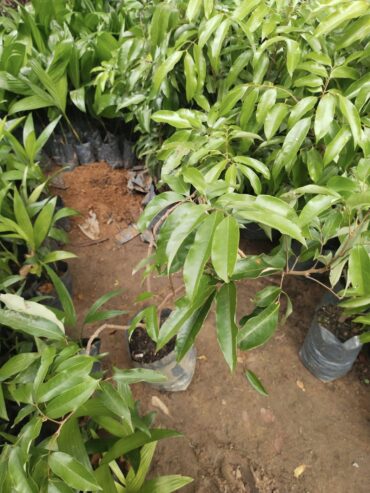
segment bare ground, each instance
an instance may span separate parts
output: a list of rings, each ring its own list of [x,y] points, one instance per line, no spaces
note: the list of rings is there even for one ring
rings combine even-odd
[[[195,482],[183,489],[184,493],[366,493],[370,490],[370,468],[369,388],[360,383],[355,370],[337,382],[324,384],[314,378],[300,363],[298,353],[311,319],[315,305],[324,292],[319,285],[291,278],[286,286],[294,305],[294,313],[266,346],[248,353],[239,353],[237,371],[231,375],[222,357],[215,336],[213,313],[208,320],[197,341],[198,358],[195,377],[188,391],[179,393],[161,393],[146,385],[135,385],[135,395],[141,401],[143,410],[158,410],[157,424],[184,432],[184,438],[164,441],[159,444],[153,465],[152,474],[168,474],[179,473],[192,476]],[[56,190],[69,206],[79,210],[83,216],[73,220],[69,248],[80,257],[70,263],[74,280],[74,297],[80,314],[98,297],[110,290],[120,287],[124,292],[111,306],[127,309],[129,313],[123,322],[139,308],[133,301],[142,290],[140,274],[132,277],[132,268],[146,255],[147,247],[138,237],[121,247],[116,244],[115,235],[138,217],[142,196],[130,194],[126,189],[126,171],[112,171],[105,163],[81,167],[64,175],[66,190]],[[102,351],[110,351],[109,362],[120,367],[130,366],[122,333],[103,335]],[[94,210],[100,223],[102,243],[94,244],[83,236],[77,225],[86,218],[90,209]],[[266,284],[268,279],[241,283],[238,288],[238,309],[243,315],[251,305],[250,300],[255,292]],[[269,398],[262,397],[250,388],[244,376],[247,366],[259,375],[269,390]],[[155,279],[153,287],[162,298],[168,293],[167,279]],[[156,396],[169,408],[169,416],[151,405],[152,396]]]

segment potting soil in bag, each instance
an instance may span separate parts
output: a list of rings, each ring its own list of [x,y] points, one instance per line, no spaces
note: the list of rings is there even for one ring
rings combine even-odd
[[[316,377],[325,382],[332,381],[341,377],[348,373],[351,369],[362,347],[361,343],[358,336],[353,337],[344,342],[342,342],[331,332],[322,326],[318,319],[318,311],[323,305],[338,303],[332,299],[335,298],[325,295],[318,308],[299,354],[301,360],[305,367]]]
[[[196,348],[193,346],[178,364],[176,360],[176,352],[172,351],[160,360],[145,364],[145,363],[138,364],[137,362],[133,361],[133,366],[158,371],[167,377],[167,381],[159,384],[150,384],[155,388],[162,390],[174,392],[186,390],[190,384],[195,371],[196,361]]]

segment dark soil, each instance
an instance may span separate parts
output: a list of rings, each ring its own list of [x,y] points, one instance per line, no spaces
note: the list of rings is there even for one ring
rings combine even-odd
[[[352,337],[357,336],[364,332],[364,327],[360,324],[354,323],[350,317],[343,320],[342,317],[343,312],[340,307],[330,304],[321,307],[318,311],[318,320],[319,324],[334,334],[341,342],[345,342]]]
[[[172,338],[164,347],[157,352],[156,349],[156,343],[152,340],[144,329],[138,326],[133,332],[129,344],[130,354],[133,361],[140,363],[149,364],[162,359],[175,349],[176,337]],[[171,310],[162,310],[160,318],[160,323],[163,324],[170,314]]]

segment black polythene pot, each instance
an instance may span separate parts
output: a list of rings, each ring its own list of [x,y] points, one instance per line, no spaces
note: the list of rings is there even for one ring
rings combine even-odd
[[[53,308],[62,309],[62,305],[59,299],[56,291],[50,280],[44,277],[40,278],[31,277],[31,280],[26,287],[22,294],[25,299],[30,299],[41,296],[48,296],[48,298],[40,302],[43,304]],[[56,272],[72,297],[73,291],[73,282],[68,263],[64,261],[58,261],[56,264]],[[50,290],[47,292],[42,288],[46,286],[50,286]]]
[[[99,338],[95,338],[92,343],[90,352],[90,356],[97,356],[100,354],[101,344],[101,339]],[[92,367],[91,373],[100,373],[102,370],[102,366],[100,361],[95,361]],[[81,353],[86,354],[86,349],[89,339],[90,338],[82,338],[80,342],[82,347]]]
[[[321,307],[338,303],[337,298],[330,293],[326,293],[323,297],[316,310],[310,327],[299,354],[301,360],[304,366],[317,378],[324,382],[332,381],[344,376],[350,371],[362,347],[362,345],[358,336],[354,336],[342,343],[335,335],[322,325],[318,319],[318,311]]]
[[[130,341],[128,338],[128,334],[126,331],[125,333],[127,340],[129,353],[133,366],[137,368],[141,368],[153,370],[161,373],[166,376],[167,380],[163,383],[151,384],[150,385],[160,390],[173,392],[184,391],[188,388],[194,375],[196,364],[196,350],[193,345],[180,362],[176,362],[176,351],[173,349],[160,359],[152,362],[145,363],[137,361],[137,357],[133,360],[132,336],[133,338],[136,328],[131,336]],[[161,326],[170,315],[172,310],[164,309],[161,313]]]

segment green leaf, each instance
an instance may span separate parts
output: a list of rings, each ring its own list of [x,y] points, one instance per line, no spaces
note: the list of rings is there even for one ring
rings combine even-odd
[[[348,278],[352,285],[358,295],[363,296],[370,294],[370,257],[365,247],[361,245],[357,245],[352,248],[349,258],[348,271]]]
[[[370,35],[370,15],[363,15],[357,21],[350,23],[344,31],[342,36],[338,39],[337,49],[341,49],[346,48],[357,41],[363,40]]]
[[[286,136],[281,150],[279,152],[275,161],[273,169],[273,175],[275,179],[277,178],[284,167],[289,172],[294,164],[299,150],[306,137],[311,125],[311,118],[304,118],[296,123],[291,129]]]
[[[86,314],[84,319],[83,324],[88,324],[94,321],[94,318],[100,308],[109,301],[114,298],[122,294],[122,290],[120,289],[118,290],[113,290],[106,293],[97,300],[95,301]]]
[[[252,388],[259,393],[264,396],[268,396],[268,393],[261,382],[255,374],[251,370],[247,370],[245,375]]]
[[[258,123],[264,122],[267,114],[270,110],[275,104],[276,100],[277,92],[275,88],[271,88],[266,90],[263,94],[257,106],[256,115],[256,119]]]
[[[118,416],[126,422],[129,426],[132,432],[134,431],[132,426],[131,417],[131,413],[128,404],[119,391],[114,388],[111,383],[101,382],[100,387],[102,391],[101,397],[102,401],[106,406],[109,410]]]
[[[184,70],[186,82],[186,98],[188,102],[192,100],[197,90],[197,80],[195,68],[195,63],[188,51],[184,58]],[[195,0],[199,2],[202,0]]]
[[[239,164],[238,163],[238,168],[241,173],[246,177],[252,187],[255,194],[258,195],[260,194],[262,190],[262,186],[259,178],[257,174],[252,170],[246,166]]]
[[[243,0],[240,4],[234,11],[232,15],[233,20],[237,21],[241,21],[249,14],[260,4],[260,0]]]
[[[197,227],[205,218],[205,214],[204,207],[191,203],[185,203],[176,208],[167,219],[165,223],[162,227],[158,239],[158,249],[157,251],[159,260],[164,260],[163,252],[167,261],[167,269],[170,270],[173,261],[182,244],[185,240]]]
[[[7,421],[9,420],[6,407],[5,400],[4,401],[3,387],[1,383],[0,386],[0,418]]]
[[[220,62],[220,56],[223,44],[228,33],[231,23],[230,19],[224,19],[221,23],[216,30],[215,35],[210,47],[210,59],[212,67],[218,73]],[[201,47],[200,39],[199,37],[199,44]]]
[[[301,212],[299,219],[299,224],[302,228],[310,224],[313,219],[319,217],[321,213],[328,209],[335,203],[340,199],[331,196],[323,195],[317,195],[308,201]]]
[[[266,179],[270,179],[270,172],[267,166],[260,161],[257,160],[253,158],[244,156],[234,156],[233,159],[236,163],[240,163],[244,164],[250,168],[251,168],[263,175]]]
[[[36,493],[35,484],[26,476],[25,467],[25,461],[27,460],[19,446],[14,446],[10,448],[8,460],[8,468],[9,478],[11,482],[13,487],[11,491],[19,493]]]
[[[369,343],[370,341],[370,332],[367,332],[360,334],[358,337],[361,344]],[[357,317],[354,321],[357,323],[362,323],[366,325],[369,325],[370,323],[370,316],[359,316],[361,317]]]
[[[175,431],[163,429],[150,429],[150,436],[143,432],[139,431],[125,437],[115,442],[108,452],[105,454],[100,463],[102,465],[110,463],[113,460],[141,447],[146,444],[166,438],[177,437],[181,437],[181,434]]]
[[[194,312],[185,322],[181,329],[178,333],[176,337],[176,347],[177,361],[179,362],[183,358],[193,345],[198,334],[210,310],[215,295],[214,291],[206,301],[203,306]]]
[[[39,95],[31,95],[33,96],[28,96],[17,101],[10,106],[8,114],[10,115],[21,112],[31,111],[52,106],[54,106],[52,99],[47,96],[43,97]]]
[[[14,356],[9,359],[0,369],[0,381],[6,380],[16,374],[20,373],[29,367],[33,363],[40,358],[40,353],[22,353]]]
[[[315,183],[319,181],[322,175],[324,166],[322,157],[320,153],[314,148],[313,148],[308,151],[306,156],[307,162],[307,169],[311,179]]]
[[[80,88],[70,91],[70,97],[74,105],[81,111],[85,113],[86,113],[85,96],[85,89],[84,87],[80,87]]]
[[[65,415],[76,410],[80,406],[84,404],[89,399],[96,389],[99,382],[91,377],[87,377],[83,383],[78,384],[62,393],[57,397],[56,397],[49,402],[46,407],[45,414],[51,418],[54,419],[60,418]]]
[[[214,0],[204,0],[204,11],[206,19],[209,19],[213,11],[214,5]]]
[[[264,124],[264,132],[268,140],[272,138],[275,135],[289,111],[289,107],[283,103],[278,103],[269,111],[266,117]]]
[[[208,216],[197,230],[193,243],[186,258],[183,271],[184,281],[187,295],[190,300],[193,299],[198,290],[201,277],[202,277],[205,265],[209,258],[211,253],[212,241],[215,230],[222,218],[222,214],[219,212],[215,212]]]
[[[328,165],[331,161],[335,160],[352,136],[351,131],[346,127],[342,127],[338,132],[332,141],[328,144],[324,154],[323,163],[324,163],[324,167]]]
[[[361,144],[362,137],[361,120],[357,109],[349,99],[343,96],[338,95],[339,101],[339,106],[342,113],[344,117],[347,121],[351,129],[352,134],[355,145]]]
[[[16,220],[19,226],[22,230],[27,238],[27,242],[29,246],[32,250],[35,250],[35,245],[34,232],[32,224],[28,213],[24,203],[16,188],[14,191],[14,212]]]
[[[178,112],[166,110],[156,111],[152,116],[153,121],[160,123],[166,123],[176,128],[182,129],[187,128],[191,128],[192,126],[191,122],[186,118],[180,116]]]
[[[217,338],[226,361],[232,371],[235,369],[236,363],[236,345],[238,329],[235,322],[236,304],[236,290],[234,282],[222,285],[222,286],[216,296],[216,324]]]
[[[76,325],[77,317],[73,302],[68,290],[64,284],[59,277],[52,268],[45,264],[45,268],[53,284],[58,295],[58,297],[63,307],[63,310],[65,314],[65,325],[73,327]]]
[[[186,11],[186,16],[190,23],[191,22],[198,17],[202,6],[202,0],[189,0],[188,5]]]
[[[220,103],[219,112],[219,116],[223,116],[228,115],[235,106],[238,101],[242,99],[247,89],[246,85],[240,85],[227,92],[227,94],[223,98]]]
[[[160,89],[162,83],[168,74],[172,71],[175,66],[180,60],[183,54],[183,51],[175,51],[158,67],[153,76],[153,92],[158,93]]]
[[[62,452],[52,452],[49,457],[48,464],[55,475],[59,477],[68,485],[73,488],[83,491],[102,491],[102,488],[98,485],[92,472],[81,463],[71,456]]]
[[[166,381],[166,377],[159,372],[153,370],[141,368],[122,370],[123,369],[114,368],[114,380],[128,384],[133,384],[142,382],[149,383],[161,383]]]
[[[329,12],[327,20],[321,22],[314,32],[314,36],[317,37],[330,33],[332,31],[348,20],[358,17],[367,12],[368,8],[368,2],[360,0],[358,1],[352,1],[342,8],[338,9],[336,13]]]
[[[254,301],[255,305],[259,307],[266,307],[272,303],[276,301],[281,292],[281,288],[277,286],[267,286],[256,294]]]
[[[189,477],[176,475],[172,475],[170,476],[163,476],[153,479],[146,481],[143,486],[140,490],[140,493],[171,493],[178,490],[191,483],[193,479]]]
[[[217,14],[209,19],[203,26],[202,24],[199,30],[199,38],[198,45],[201,50],[205,45],[209,39],[221,23],[225,15],[221,14]]]
[[[235,218],[231,216],[227,216],[217,226],[213,237],[211,254],[213,267],[220,278],[226,282],[229,282],[229,278],[232,274],[236,263],[239,244],[239,226]]]
[[[57,261],[65,260],[78,257],[76,255],[70,252],[60,250],[56,250],[49,253],[44,257],[43,261],[45,264],[59,262]]]
[[[308,112],[314,107],[317,101],[317,97],[310,96],[300,100],[293,108],[290,114],[288,121],[288,127],[290,128],[294,125]]]
[[[240,115],[240,126],[243,130],[247,130],[248,126],[248,122],[254,113],[255,102],[256,104],[259,94],[259,88],[253,88],[248,90],[248,94],[244,99]]]
[[[60,340],[64,339],[65,335],[57,325],[51,321],[44,318],[34,316],[26,315],[16,311],[10,310],[6,310],[0,309],[0,323],[13,329],[30,335],[36,337],[43,337],[52,340]]]
[[[287,69],[290,76],[292,77],[294,72],[298,65],[300,61],[301,56],[301,52],[299,44],[295,41],[290,39],[286,39],[285,41],[287,46]]]
[[[257,315],[249,318],[238,334],[238,346],[243,350],[249,350],[260,346],[267,342],[271,338],[275,331],[278,323],[279,307],[280,307],[279,303],[273,303]]]
[[[154,197],[149,203],[146,207],[144,212],[137,223],[137,227],[141,232],[145,230],[149,225],[152,220],[165,208],[177,202],[180,202],[184,200],[184,196],[174,192],[165,192],[161,194]]]
[[[59,434],[58,439],[58,451],[68,454],[83,464],[88,470],[92,471],[92,467],[90,461],[82,434],[82,428],[80,425],[78,418],[74,417],[67,420],[63,426]]]
[[[53,198],[44,206],[38,215],[34,224],[34,234],[35,248],[38,249],[42,244],[46,238],[52,225],[54,211],[56,203],[56,198]]]

